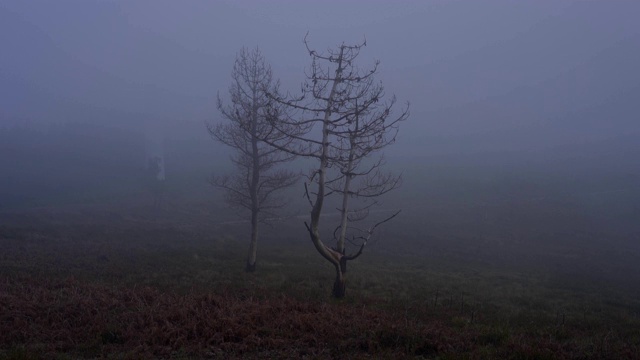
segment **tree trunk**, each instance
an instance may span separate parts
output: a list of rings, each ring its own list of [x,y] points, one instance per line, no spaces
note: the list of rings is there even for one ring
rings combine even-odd
[[[341,266],[336,266],[336,280],[335,278],[332,294],[334,298],[343,298],[345,297],[346,289],[346,278],[344,268],[343,270]]]
[[[257,87],[254,87],[252,101],[253,104],[251,116],[251,126],[250,130],[251,136],[252,156],[250,189],[251,205],[251,237],[246,269],[247,272],[254,272],[256,265],[258,230],[259,201],[258,196],[258,191],[260,179],[260,162],[257,134],[258,117],[256,104],[257,100]]]
[[[351,175],[347,173],[345,180],[344,191],[342,195],[342,206],[340,210],[341,220],[340,228],[340,232],[336,246],[336,250],[340,253],[344,255],[345,251],[345,238],[346,236],[348,223],[349,191],[351,179]],[[352,160],[350,157],[350,161]],[[351,166],[351,164],[348,165]]]
[[[251,237],[248,255],[247,259],[246,268],[245,267],[246,272],[254,272],[256,269],[257,247],[258,231],[258,211],[252,211],[251,224]]]
[[[337,265],[335,266],[336,270],[336,279],[335,279],[332,293],[333,297],[337,298],[341,298],[345,297],[346,289],[346,281],[347,261],[346,257],[341,257]]]
[[[341,211],[341,224],[340,233],[336,247],[337,251],[344,255],[345,251],[345,239],[347,231],[348,221],[349,200],[351,187],[351,181],[353,177],[354,166],[353,165],[355,154],[356,144],[354,136],[350,136],[349,139],[350,144],[348,160],[345,173],[344,171],[345,179],[342,196],[343,196]],[[354,133],[359,132],[359,118],[356,112]],[[357,98],[356,100],[356,108],[357,106]]]

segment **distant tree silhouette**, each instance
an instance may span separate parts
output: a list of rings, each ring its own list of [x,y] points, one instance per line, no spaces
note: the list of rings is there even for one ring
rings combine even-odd
[[[154,200],[154,208],[161,208],[164,196],[164,178],[162,175],[163,173],[162,169],[164,165],[162,162],[162,158],[158,156],[153,156],[148,159],[147,170],[147,180],[149,184],[151,192],[153,196]]]
[[[277,168],[282,164],[293,160],[295,155],[283,152],[266,144],[265,141],[276,142],[287,145],[293,141],[288,134],[295,135],[297,129],[292,129],[286,134],[276,132],[266,117],[273,113],[286,113],[282,106],[268,97],[266,93],[278,94],[278,82],[273,80],[271,69],[258,47],[251,51],[244,48],[237,54],[232,73],[233,84],[229,87],[230,104],[225,104],[218,95],[217,107],[225,122],[216,125],[208,123],[208,129],[212,137],[234,150],[231,160],[236,169],[234,175],[214,176],[211,181],[213,185],[225,191],[225,200],[229,205],[250,211],[251,236],[245,271],[252,272],[256,267],[258,231],[259,223],[286,204],[283,200],[274,196],[277,192],[294,184],[300,176],[295,172]]]

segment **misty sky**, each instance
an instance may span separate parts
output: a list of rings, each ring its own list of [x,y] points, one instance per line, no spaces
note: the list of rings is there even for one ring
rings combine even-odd
[[[366,37],[368,47],[360,54],[363,66],[378,58],[381,62],[380,76],[389,94],[396,93],[400,102],[411,101],[411,118],[401,128],[401,150],[416,153],[431,151],[537,149],[568,143],[590,142],[622,136],[640,136],[640,1],[537,1],[125,1],[46,1],[0,0],[0,125],[76,122],[103,122],[119,126],[142,127],[158,136],[207,136],[203,121],[219,119],[214,100],[218,91],[225,97],[235,54],[243,46],[261,48],[286,90],[298,91],[309,61],[302,39],[308,31],[310,44],[320,50],[345,42],[358,42]]]

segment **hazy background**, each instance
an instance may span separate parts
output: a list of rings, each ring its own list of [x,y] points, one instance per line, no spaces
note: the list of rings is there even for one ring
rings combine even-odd
[[[164,156],[168,202],[182,200],[220,203],[205,178],[227,170],[225,150],[210,139],[204,123],[220,119],[214,105],[217,92],[225,97],[236,52],[243,46],[260,47],[286,90],[297,92],[309,60],[302,39],[308,31],[311,46],[320,49],[368,39],[360,64],[381,60],[380,77],[389,93],[411,103],[411,118],[402,125],[398,143],[386,151],[389,167],[404,174],[404,186],[385,200],[384,208],[405,208],[403,215],[381,233],[378,249],[415,251],[417,245],[424,253],[439,254],[465,249],[481,257],[517,253],[535,262],[538,256],[557,256],[561,267],[567,259],[581,259],[571,271],[594,269],[602,258],[607,269],[618,267],[639,273],[636,263],[640,250],[640,36],[640,2],[634,1],[239,1],[0,1],[0,209],[6,210],[147,198],[145,167],[149,156]]]

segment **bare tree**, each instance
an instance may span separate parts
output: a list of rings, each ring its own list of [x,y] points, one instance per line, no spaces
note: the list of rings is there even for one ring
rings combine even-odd
[[[274,211],[284,206],[286,202],[273,196],[276,192],[294,184],[300,176],[296,173],[282,169],[278,169],[278,165],[294,160],[295,155],[267,145],[264,141],[275,142],[288,146],[294,139],[285,137],[284,133],[274,131],[267,117],[275,113],[286,114],[284,107],[267,96],[267,92],[274,94],[278,94],[278,82],[273,80],[271,68],[258,48],[251,51],[244,48],[237,54],[232,73],[233,84],[229,87],[230,104],[225,104],[218,95],[217,108],[226,122],[217,124],[207,124],[209,131],[213,138],[234,149],[231,160],[237,171],[231,176],[214,176],[211,181],[212,185],[225,190],[225,200],[228,204],[237,208],[250,211],[251,237],[245,271],[254,272],[256,267],[258,231],[259,223],[265,221],[266,217],[274,215]],[[287,128],[292,134],[296,134],[296,130]]]
[[[391,113],[397,99],[393,96],[384,102],[385,93],[382,84],[374,79],[378,66],[377,60],[369,70],[360,70],[355,62],[366,41],[356,45],[341,45],[322,54],[309,48],[306,36],[305,43],[313,62],[306,75],[308,80],[302,85],[301,96],[284,98],[275,93],[269,92],[270,97],[288,108],[289,112],[284,115],[275,110],[269,118],[275,130],[282,135],[276,141],[264,140],[272,146],[294,155],[315,159],[318,166],[311,172],[305,185],[305,193],[311,207],[310,222],[305,224],[314,245],[318,252],[335,267],[336,275],[332,296],[344,298],[347,262],[360,256],[377,226],[398,215],[399,211],[364,228],[358,227],[353,224],[367,218],[370,208],[377,203],[376,198],[396,188],[401,178],[382,171],[383,159],[381,155],[376,161],[372,156],[395,141],[399,123],[408,117],[408,104],[395,116]],[[332,195],[338,196],[338,209],[341,218],[333,233],[334,247],[327,246],[320,233],[321,216],[325,207],[325,200]],[[347,254],[346,249],[347,240],[358,248],[354,253]],[[354,200],[361,200],[356,205]]]

